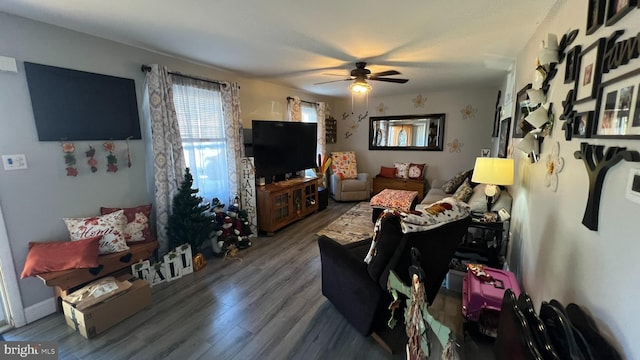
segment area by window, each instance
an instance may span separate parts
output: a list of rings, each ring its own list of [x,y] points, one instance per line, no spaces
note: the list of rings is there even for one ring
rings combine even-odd
[[[198,195],[209,201],[216,196],[224,202],[230,196],[229,189],[227,161],[227,146],[224,128],[221,94],[218,84],[182,77],[175,75],[173,87],[174,104],[179,124],[186,165],[191,171],[194,181],[193,187],[199,189]]]

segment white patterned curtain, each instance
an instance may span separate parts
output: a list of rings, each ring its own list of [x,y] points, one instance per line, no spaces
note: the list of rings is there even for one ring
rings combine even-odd
[[[317,151],[319,155],[324,156],[326,152],[326,123],[327,105],[323,102],[317,102],[315,106],[317,114]],[[318,164],[319,167],[322,164]]]
[[[295,96],[293,97],[289,97],[288,100],[288,120],[290,121],[294,121],[299,122],[302,120],[301,101],[299,97]]]
[[[221,87],[223,112],[225,132],[227,139],[227,163],[228,167],[230,196],[229,203],[232,203],[236,195],[240,197],[241,191],[239,177],[240,179],[241,159],[244,155],[244,144],[242,128],[242,121],[239,96],[240,86],[236,83],[224,82]]]
[[[155,205],[157,238],[159,243],[159,254],[165,254],[168,249],[168,241],[166,229],[173,199],[184,177],[185,164],[179,127],[173,101],[172,80],[166,67],[153,64],[150,71],[146,74],[146,86],[149,108],[149,121],[151,125],[152,145],[154,165]]]

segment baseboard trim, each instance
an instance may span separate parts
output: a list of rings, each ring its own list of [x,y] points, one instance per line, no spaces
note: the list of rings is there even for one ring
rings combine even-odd
[[[56,299],[52,297],[46,300],[40,302],[36,304],[30,306],[24,309],[26,321],[27,324],[33,322],[49,315],[56,312]]]

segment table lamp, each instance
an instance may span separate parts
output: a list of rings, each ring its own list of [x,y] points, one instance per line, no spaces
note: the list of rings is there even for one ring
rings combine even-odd
[[[497,185],[512,185],[514,181],[514,164],[513,159],[482,157],[476,159],[471,182],[486,184],[485,193],[487,201],[487,211],[490,212],[492,207],[493,197],[497,194]]]

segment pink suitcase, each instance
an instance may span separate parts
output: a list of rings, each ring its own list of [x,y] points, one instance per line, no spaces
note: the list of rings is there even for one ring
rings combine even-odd
[[[491,312],[499,313],[505,289],[510,288],[515,293],[516,297],[520,295],[520,289],[514,273],[484,266],[484,271],[490,275],[495,280],[492,282],[484,282],[479,279],[469,270],[463,279],[462,312],[465,318],[471,321],[478,321],[482,315]]]

